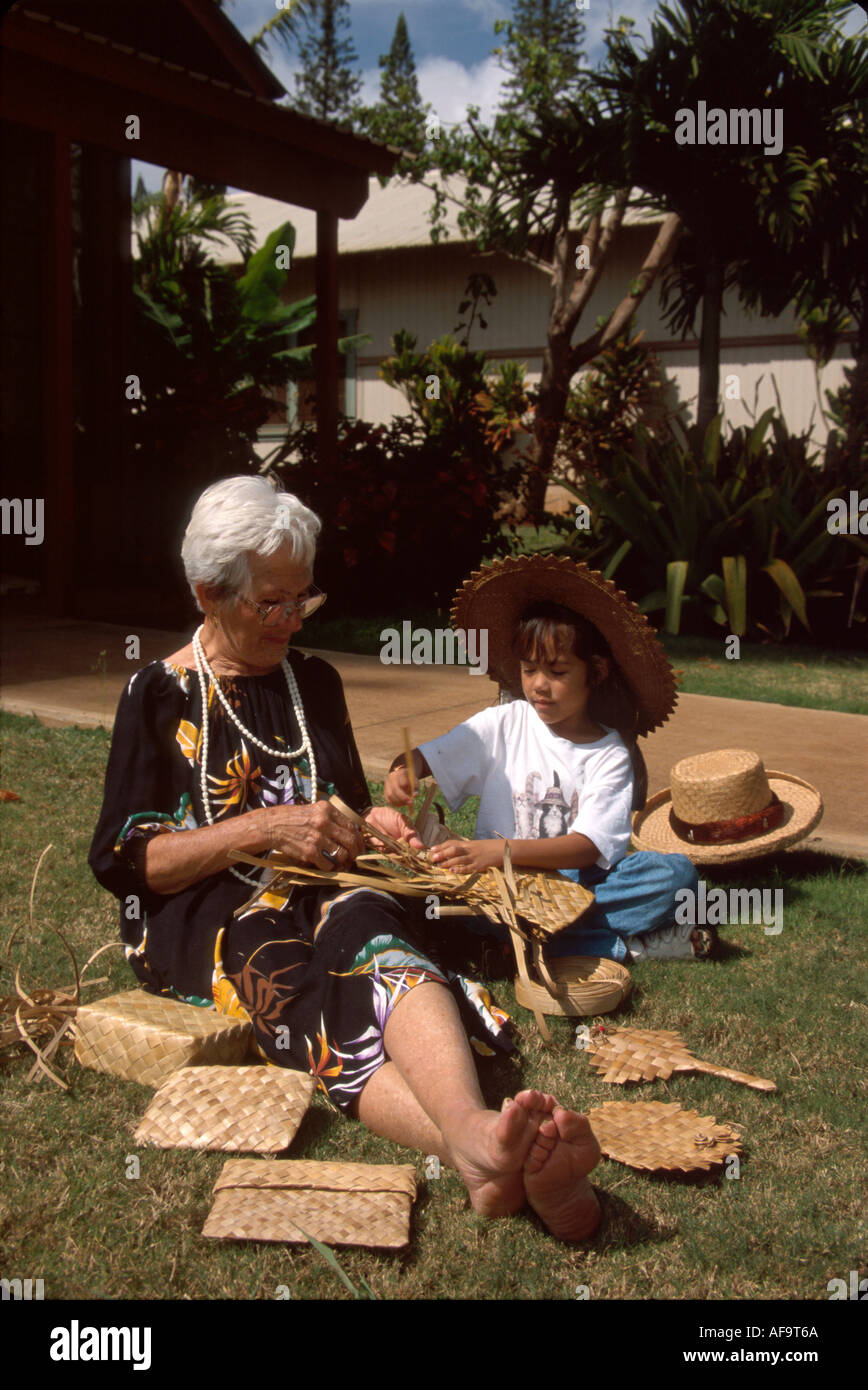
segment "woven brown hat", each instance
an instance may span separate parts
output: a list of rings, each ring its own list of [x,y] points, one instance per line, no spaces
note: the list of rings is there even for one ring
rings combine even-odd
[[[537,601],[549,601],[568,608],[586,618],[602,633],[632,694],[638,713],[634,733],[641,736],[665,722],[677,704],[673,671],[650,623],[631,600],[601,573],[566,557],[536,555],[505,558],[472,573],[457,592],[451,615],[455,629],[488,630],[488,675],[511,692],[521,693],[520,663],[513,650],[514,632],[523,611]]]
[[[652,797],[633,819],[633,841],[637,849],[686,854],[694,863],[723,863],[756,857],[802,840],[818,825],[824,811],[820,793],[810,784],[790,774],[766,770],[757,752],[740,749],[723,749],[687,757],[672,767],[670,787]]]

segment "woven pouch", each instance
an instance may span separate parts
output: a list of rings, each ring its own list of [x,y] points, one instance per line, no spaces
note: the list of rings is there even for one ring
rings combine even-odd
[[[225,1066],[241,1062],[247,1054],[252,1036],[252,1023],[138,989],[110,996],[77,1009],[75,1055],[81,1065],[155,1087],[181,1066],[210,1063]]]
[[[165,1148],[187,1148],[270,1153],[281,1152],[290,1145],[309,1106],[316,1082],[308,1074],[265,1065],[224,1067],[210,1066],[185,1067],[173,1073],[153,1097],[136,1131],[135,1141]]]
[[[215,1200],[202,1231],[205,1236],[228,1239],[305,1243],[308,1235],[329,1245],[353,1245],[397,1249],[409,1242],[411,1206],[416,1194],[415,1168],[411,1165],[377,1165],[299,1160],[266,1161],[228,1161],[214,1186]]]

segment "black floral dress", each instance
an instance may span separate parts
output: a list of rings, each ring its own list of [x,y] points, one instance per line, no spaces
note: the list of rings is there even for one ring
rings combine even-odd
[[[107,769],[104,802],[88,860],[99,882],[120,899],[121,933],[129,963],[144,988],[251,1019],[261,1051],[274,1063],[310,1072],[338,1106],[350,1110],[369,1077],[385,1060],[382,1030],[394,1006],[411,987],[432,980],[452,988],[477,1051],[513,1050],[502,1028],[507,1018],[494,1006],[484,988],[434,962],[422,944],[418,912],[379,888],[303,887],[262,893],[251,908],[234,915],[255,893],[262,871],[238,865],[253,881],[244,883],[227,869],[170,896],[157,894],[147,888],[142,871],[143,847],[153,835],[184,832],[208,824],[201,796],[202,698],[197,672],[158,661],[135,673],[120,700]],[[288,748],[285,760],[252,746],[226,714],[209,681],[207,783],[214,822],[264,806],[310,802],[312,772],[306,760],[288,756],[302,740],[281,668],[264,676],[217,677],[239,721],[272,749]],[[297,682],[315,758],[319,795],[335,793],[360,813],[370,801],[338,673],[323,660],[290,650],[289,659]]]

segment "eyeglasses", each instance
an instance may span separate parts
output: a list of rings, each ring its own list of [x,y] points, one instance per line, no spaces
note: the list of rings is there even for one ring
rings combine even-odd
[[[266,627],[276,626],[285,621],[294,613],[298,613],[302,619],[306,619],[319,609],[326,600],[327,594],[313,587],[309,593],[303,597],[292,601],[276,601],[268,603],[259,603],[243,596],[239,596],[240,600],[257,611],[262,625]]]

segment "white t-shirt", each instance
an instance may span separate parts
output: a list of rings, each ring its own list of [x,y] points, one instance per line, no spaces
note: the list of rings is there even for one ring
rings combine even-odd
[[[458,809],[471,794],[481,797],[475,830],[476,839],[495,838],[497,833],[509,839],[553,838],[572,833],[585,834],[600,850],[596,865],[607,870],[625,855],[630,842],[633,771],[629,753],[617,731],[609,730],[597,741],[579,744],[555,735],[526,701],[519,699],[508,704],[487,708],[442,736],[419,746],[451,810]]]

